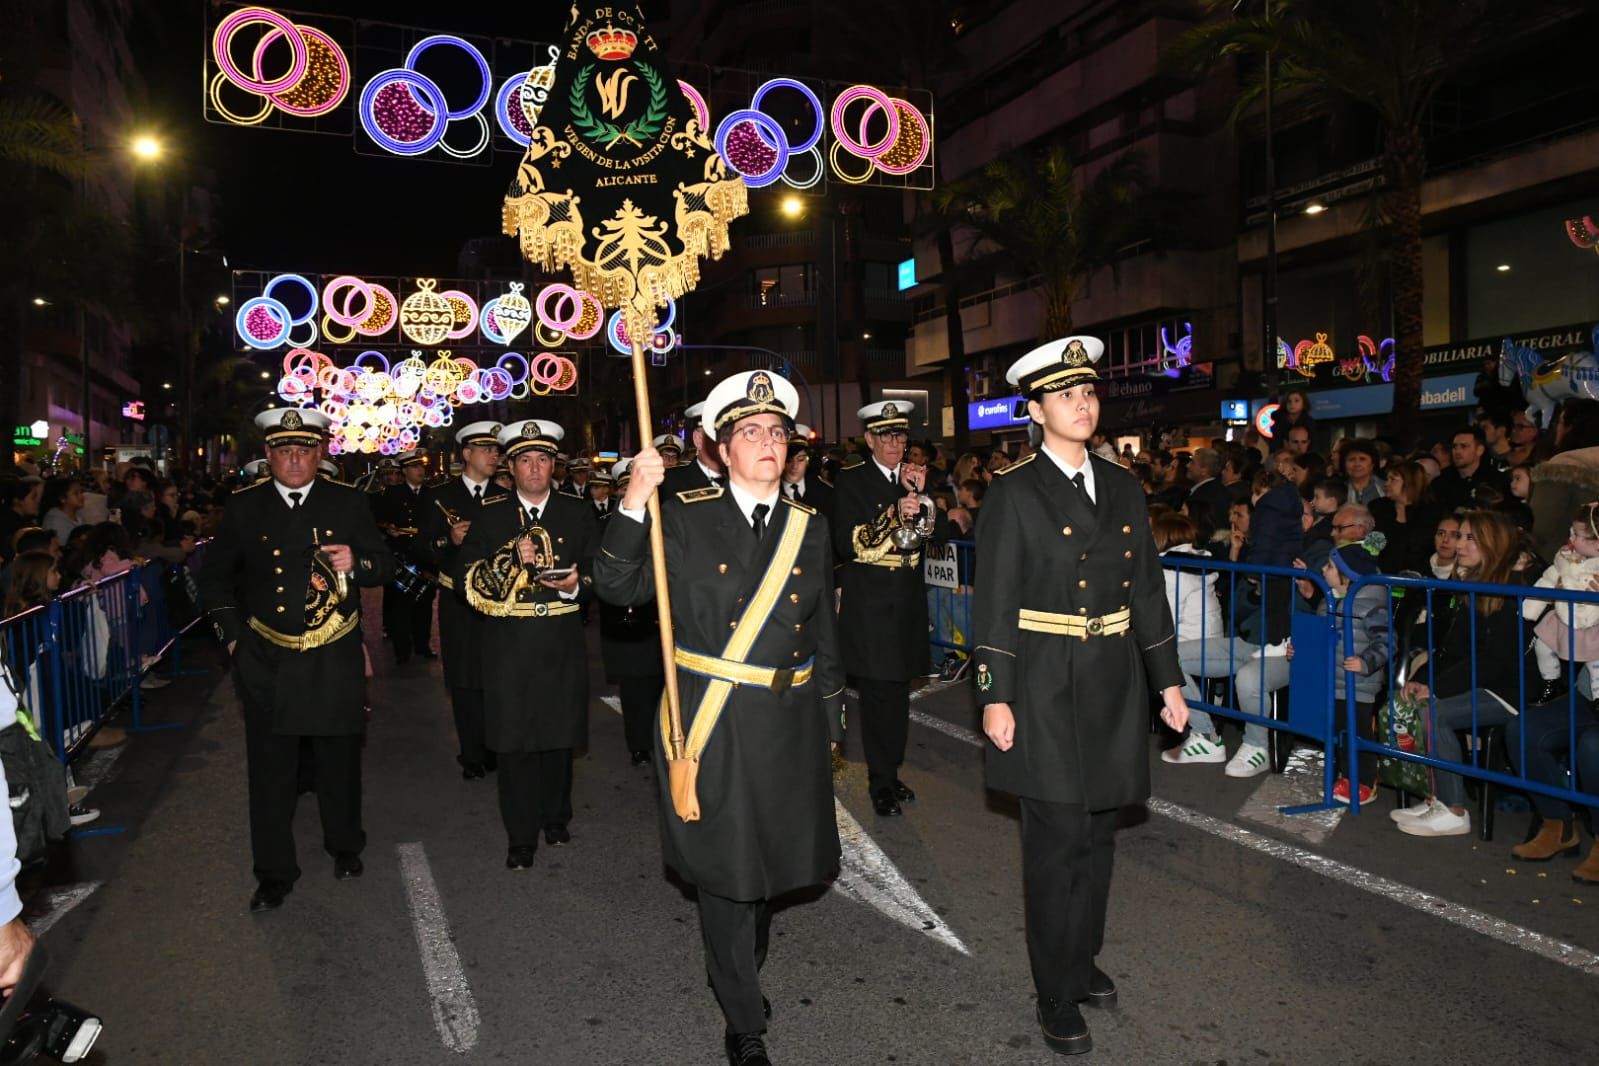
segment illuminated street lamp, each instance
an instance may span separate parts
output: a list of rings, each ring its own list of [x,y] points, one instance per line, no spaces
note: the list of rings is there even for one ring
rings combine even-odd
[[[131,144],[131,149],[135,157],[143,161],[153,161],[159,159],[162,155],[164,150],[161,141],[153,135],[146,134],[136,137]]]

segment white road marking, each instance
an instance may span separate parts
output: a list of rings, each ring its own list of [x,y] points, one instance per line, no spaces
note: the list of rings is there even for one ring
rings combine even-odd
[[[1462,905],[1316,853],[1153,796],[1146,803],[1151,812],[1418,911],[1586,973],[1599,976],[1599,954],[1547,936]],[[925,713],[912,710],[911,719],[979,748],[984,742],[977,733]]]
[[[843,805],[835,796],[835,814],[843,852],[840,871],[832,886],[836,891],[871,906],[898,923],[923,933],[965,955],[971,955],[969,950],[943,920],[921,897]]]
[[[399,858],[415,935],[430,996],[435,1025],[446,1047],[458,1053],[466,1053],[478,1043],[479,1014],[451,936],[447,919],[422,843],[398,844]]]
[[[832,887],[842,894],[873,907],[896,922],[923,933],[963,954],[970,955],[970,951],[908,882],[889,858],[835,796],[835,817],[843,851],[840,871]],[[613,697],[602,697],[602,701],[620,714],[620,702]]]
[[[72,909],[87,898],[104,883],[98,881],[61,886],[50,890],[38,902],[38,912],[26,917],[26,925],[35,937],[41,937]]]

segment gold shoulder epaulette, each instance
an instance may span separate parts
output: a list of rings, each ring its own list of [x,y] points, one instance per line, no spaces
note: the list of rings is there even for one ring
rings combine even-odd
[[[707,486],[699,488],[677,492],[678,499],[685,504],[705,501],[720,498],[724,490],[718,486]]]
[[[995,472],[993,476],[1004,476],[1017,470],[1032,462],[1037,456],[1036,451],[1023,458],[1018,460]]]
[[[816,509],[804,503],[786,496],[781,498],[783,502],[804,512],[811,515],[817,514]]]
[[[247,485],[243,485],[234,490],[235,493],[240,493],[266,485],[271,484],[273,479],[269,476],[255,481]]]
[[[833,482],[826,475],[822,475],[818,477],[820,483],[830,488],[834,488]]]
[[[496,503],[508,498],[509,493],[503,493],[493,496],[485,495],[481,501],[481,505],[486,506],[490,504]]]
[[[571,491],[563,489],[559,490],[559,494],[577,500],[585,500],[581,493]]]
[[[353,484],[349,483],[325,474],[318,474],[320,479],[332,484],[350,488],[355,488]]]

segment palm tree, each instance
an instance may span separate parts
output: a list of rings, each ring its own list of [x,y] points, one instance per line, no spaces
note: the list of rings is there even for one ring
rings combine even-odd
[[[1074,300],[1083,281],[1096,270],[1113,262],[1119,252],[1141,236],[1156,201],[1144,181],[1141,160],[1134,152],[1121,155],[1088,181],[1080,181],[1064,144],[1053,143],[1038,154],[1020,151],[1003,157],[937,191],[934,199],[952,225],[966,227],[973,237],[968,254],[985,240],[999,246],[1024,276],[1040,278],[1045,303],[1040,336],[1059,337],[1072,331]]]
[[[1333,103],[1354,104],[1375,114],[1382,129],[1381,155],[1394,309],[1394,331],[1397,359],[1394,413],[1402,424],[1412,424],[1420,403],[1423,361],[1422,185],[1427,169],[1425,122],[1432,101],[1447,78],[1479,60],[1487,48],[1514,28],[1534,20],[1537,3],[1507,5],[1486,0],[1265,0],[1262,12],[1227,17],[1241,6],[1234,0],[1205,0],[1215,18],[1185,33],[1167,58],[1177,67],[1204,68],[1231,57],[1271,55],[1275,89],[1324,97]],[[1264,80],[1258,73],[1244,80],[1234,117],[1250,109],[1264,92]]]

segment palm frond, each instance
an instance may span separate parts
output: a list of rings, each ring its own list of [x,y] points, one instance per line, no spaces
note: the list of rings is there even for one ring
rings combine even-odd
[[[60,103],[46,96],[28,93],[8,93],[0,96],[0,162],[45,171],[69,178],[77,178],[88,172],[89,159],[83,145],[81,127],[75,115]]]

